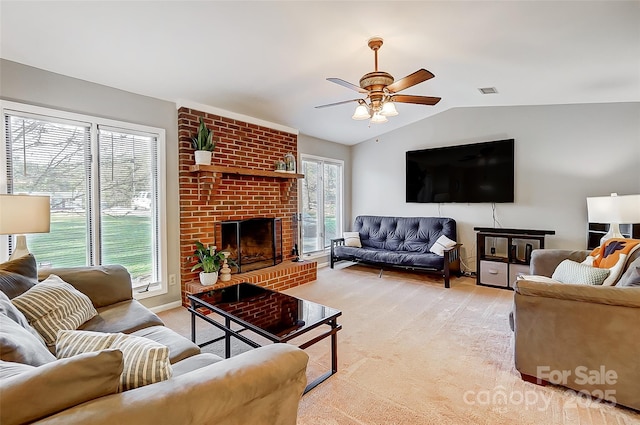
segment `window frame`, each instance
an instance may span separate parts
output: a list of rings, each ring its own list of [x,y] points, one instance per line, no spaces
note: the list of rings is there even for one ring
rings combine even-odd
[[[344,200],[345,190],[344,185],[345,171],[344,160],[308,154],[300,153],[300,168],[301,170],[303,161],[308,160],[321,163],[322,171],[322,210],[323,214],[322,227],[322,235],[323,241],[326,234],[324,226],[324,205],[325,199],[324,164],[330,164],[337,165],[341,168],[339,186],[340,184],[340,194],[339,198],[340,204],[340,212],[336,214],[340,221],[337,231],[338,235],[342,235],[344,228],[344,211],[345,205]],[[318,255],[323,255],[330,251],[330,246],[314,251],[307,253],[303,251],[304,247],[302,231],[302,226],[300,226],[299,244],[300,248],[300,255],[307,257],[312,257]],[[302,183],[300,183],[298,197],[300,216],[304,213],[303,209],[302,188]]]
[[[71,121],[77,123],[89,124],[90,130],[91,180],[99,182],[100,165],[99,161],[98,128],[102,127],[156,136],[157,150],[157,195],[158,201],[157,212],[157,228],[154,233],[159,237],[152,235],[153,240],[158,244],[157,250],[158,256],[158,282],[152,282],[149,290],[145,292],[138,292],[132,289],[135,299],[142,299],[162,295],[168,293],[167,223],[166,214],[167,209],[166,182],[166,129],[78,113],[60,110],[0,99],[0,111],[3,121],[0,131],[0,193],[4,194],[8,193],[6,142],[6,130],[4,120],[5,114],[28,115],[41,116],[43,120],[50,119],[62,121]],[[92,219],[100,215],[99,184],[94,184],[90,187],[91,211],[92,223],[91,227],[87,226],[92,245],[99,247],[100,220]],[[9,248],[8,235],[0,235],[0,258],[6,259],[9,255]],[[95,263],[95,257],[91,254],[88,262]]]

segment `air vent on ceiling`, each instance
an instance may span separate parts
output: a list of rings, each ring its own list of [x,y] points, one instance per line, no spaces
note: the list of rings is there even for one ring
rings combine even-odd
[[[494,87],[487,87],[483,88],[479,88],[478,90],[483,94],[497,94],[498,92],[496,88]]]

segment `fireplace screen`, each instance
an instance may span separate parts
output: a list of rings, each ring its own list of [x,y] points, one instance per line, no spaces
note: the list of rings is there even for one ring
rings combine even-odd
[[[272,266],[281,263],[283,259],[282,248],[282,223],[280,218],[254,218],[238,221],[226,221],[216,224],[216,240],[221,242],[218,247],[222,250],[230,252],[230,256],[238,265],[238,272],[241,273]]]

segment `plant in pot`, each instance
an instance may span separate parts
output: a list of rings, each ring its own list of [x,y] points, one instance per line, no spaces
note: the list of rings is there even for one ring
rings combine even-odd
[[[191,269],[192,272],[199,269],[203,270],[199,274],[201,285],[212,285],[216,283],[218,278],[218,272],[225,257],[222,252],[216,252],[216,246],[211,246],[207,247],[199,241],[195,241],[196,249],[193,255],[188,257],[188,260],[195,260],[196,264]]]
[[[197,134],[191,138],[192,145],[195,150],[195,154],[194,155],[196,164],[209,165],[211,164],[212,151],[214,150],[216,144],[213,140],[213,132],[207,128],[202,117],[200,117],[200,122]]]
[[[189,262],[190,261],[194,260],[198,262],[191,268],[191,271],[202,269],[199,275],[200,281],[201,284],[207,286],[214,285],[218,279],[218,273],[226,257],[224,252],[216,252],[216,246],[205,247],[205,245],[198,241],[195,242],[196,248],[194,255],[188,257]],[[234,261],[227,258],[228,263],[235,265]]]

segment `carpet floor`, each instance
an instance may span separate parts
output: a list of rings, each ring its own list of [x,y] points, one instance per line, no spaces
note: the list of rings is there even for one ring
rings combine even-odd
[[[508,324],[508,315],[512,307],[512,291],[477,286],[472,278],[454,278],[450,289],[445,289],[441,279],[424,274],[385,270],[380,278],[377,269],[355,265],[345,265],[337,269],[319,268],[317,281],[285,291],[292,295],[340,309],[344,314],[338,319],[344,328],[338,333],[339,372],[304,396],[300,403],[298,425],[307,425],[476,424],[564,424],[610,424],[623,425],[640,424],[640,413],[582,398],[566,388],[553,386],[542,387],[522,381],[513,363],[513,336]],[[312,379],[329,369],[330,361],[328,339],[306,349],[310,359],[307,378]],[[189,314],[183,307],[159,314],[169,327],[186,336],[190,335]],[[221,334],[210,325],[198,321],[198,341]],[[222,354],[222,342],[206,347],[205,351]],[[248,350],[244,344],[237,342],[232,347],[233,354]]]

